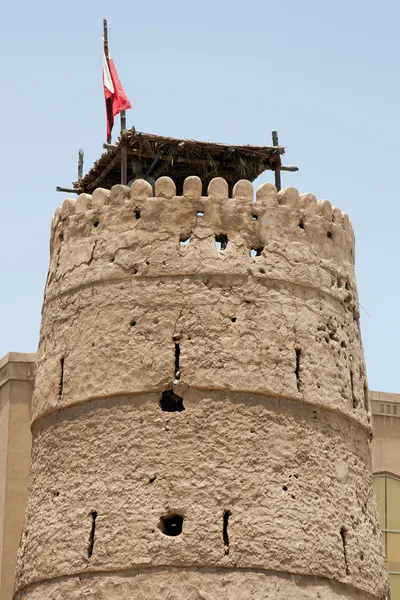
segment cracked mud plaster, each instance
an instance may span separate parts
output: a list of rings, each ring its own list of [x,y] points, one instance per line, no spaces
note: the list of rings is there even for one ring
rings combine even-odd
[[[66,201],[53,217],[50,272],[46,288],[33,407],[33,449],[29,499],[16,579],[16,598],[188,598],[259,599],[267,597],[333,600],[344,598],[385,598],[388,588],[372,481],[370,449],[370,414],[365,399],[366,380],[354,270],[354,235],[346,213],[308,194],[301,196],[292,187],[279,193],[268,183],[259,189],[254,202],[250,182],[238,182],[230,199],[225,181],[217,178],[210,183],[208,197],[201,197],[201,181],[194,177],[186,179],[183,197],[176,197],[173,182],[165,177],[156,182],[155,198],[148,183],[136,180],[131,189],[121,186]],[[162,515],[182,515],[181,535],[166,536],[158,527]],[[183,399],[184,411],[165,411],[159,406],[163,391]],[[216,248],[215,237],[226,236],[226,248]],[[62,391],[60,396],[60,359],[63,363]],[[89,539],[95,513],[95,537]],[[260,255],[251,257],[251,249],[260,248]],[[190,238],[190,244],[180,246],[180,240]],[[223,523],[229,512],[229,530]]]

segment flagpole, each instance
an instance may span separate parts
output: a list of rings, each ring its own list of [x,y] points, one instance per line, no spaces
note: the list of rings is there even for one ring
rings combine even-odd
[[[108,63],[109,58],[108,37],[108,29],[107,20],[103,18],[103,44],[105,57]],[[110,112],[112,109],[111,103],[107,102],[106,106],[107,114],[107,118],[110,122],[111,121],[110,116]],[[110,134],[107,138],[107,143],[109,143],[110,144],[112,140],[111,133]]]

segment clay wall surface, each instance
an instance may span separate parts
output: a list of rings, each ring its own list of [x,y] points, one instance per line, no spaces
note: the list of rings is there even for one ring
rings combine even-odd
[[[370,411],[359,325],[358,301],[354,273],[354,235],[346,213],[290,188],[278,193],[272,184],[262,185],[254,199],[250,182],[238,182],[230,199],[226,182],[218,178],[210,183],[207,197],[201,197],[201,181],[195,177],[186,179],[183,197],[176,197],[174,183],[166,177],[156,181],[155,198],[150,184],[136,180],[131,189],[121,186],[65,201],[52,220],[51,259],[45,295],[33,409],[33,449],[30,491],[14,598],[45,598],[80,597],[82,581],[93,598],[142,597],[178,598],[184,581],[194,598],[261,598],[270,593],[279,598],[305,598],[317,591],[321,598],[384,598],[388,588],[372,484]],[[183,519],[182,535],[163,534],[165,519],[173,513]]]
[[[33,387],[35,364],[35,354],[9,353],[0,360],[0,600],[11,600],[13,587],[16,558],[21,534],[27,497],[31,442],[30,422],[31,418],[31,402]]]

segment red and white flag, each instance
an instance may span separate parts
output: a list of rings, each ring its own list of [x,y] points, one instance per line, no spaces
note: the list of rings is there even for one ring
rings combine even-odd
[[[107,128],[107,139],[111,138],[111,133],[114,122],[114,117],[122,110],[131,109],[132,107],[123,89],[113,61],[111,57],[107,58],[103,50],[103,81],[106,106]]]

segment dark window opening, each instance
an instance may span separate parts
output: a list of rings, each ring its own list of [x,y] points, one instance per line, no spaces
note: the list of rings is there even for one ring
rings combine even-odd
[[[98,227],[100,222],[98,220],[93,222],[93,227],[96,228]]]
[[[229,519],[231,515],[231,511],[227,510],[225,510],[223,516],[223,540],[225,551],[225,555],[229,555],[229,536],[228,531]]]
[[[304,230],[305,227],[304,220],[302,219],[301,218],[298,225],[299,227],[300,228]]]
[[[366,412],[369,412],[369,401],[368,392],[368,388],[365,382],[364,383],[364,408]]]
[[[174,376],[176,380],[180,380],[180,344],[176,342],[175,343],[175,363]]]
[[[296,363],[295,372],[297,384],[297,390],[301,392],[301,388],[300,369],[301,349],[296,349]]]
[[[258,215],[253,213],[251,215],[251,219],[254,221],[258,221]]]
[[[253,257],[257,257],[261,255],[264,248],[263,246],[258,246],[260,247],[251,248],[250,252],[250,256]]]
[[[93,551],[95,538],[95,534],[96,522],[97,514],[96,510],[91,512],[91,517],[92,521],[90,534],[89,538],[88,553],[88,557],[91,558]]]
[[[183,398],[174,393],[173,390],[167,390],[162,393],[161,398],[159,403],[162,410],[166,412],[181,412],[185,410],[183,403]]]
[[[60,360],[60,371],[59,384],[58,395],[58,399],[61,400],[63,394],[64,374],[64,358],[63,356]]]
[[[225,250],[227,247],[228,242],[228,238],[227,235],[223,234],[220,234],[215,236],[215,244],[217,249],[220,250]]]
[[[134,212],[135,217],[137,220],[140,219],[141,215],[141,213],[139,209],[135,209]]]
[[[159,522],[158,527],[162,532],[164,534],[170,536],[177,536],[181,534],[183,527],[183,516],[175,513],[176,514],[169,514],[161,517]]]
[[[344,561],[345,565],[345,570],[347,576],[349,574],[349,570],[347,552],[347,531],[345,527],[341,527],[340,532],[340,534],[342,542]]]
[[[327,233],[327,237],[330,239],[332,239],[333,235],[331,231],[328,231]]]
[[[188,237],[184,235],[181,235],[180,240],[180,246],[185,246],[190,244],[191,240],[191,235],[188,236]]]
[[[352,370],[350,370],[350,382],[351,388],[352,402],[353,408],[357,408],[358,404],[358,401],[355,394],[354,385],[354,375]]]

